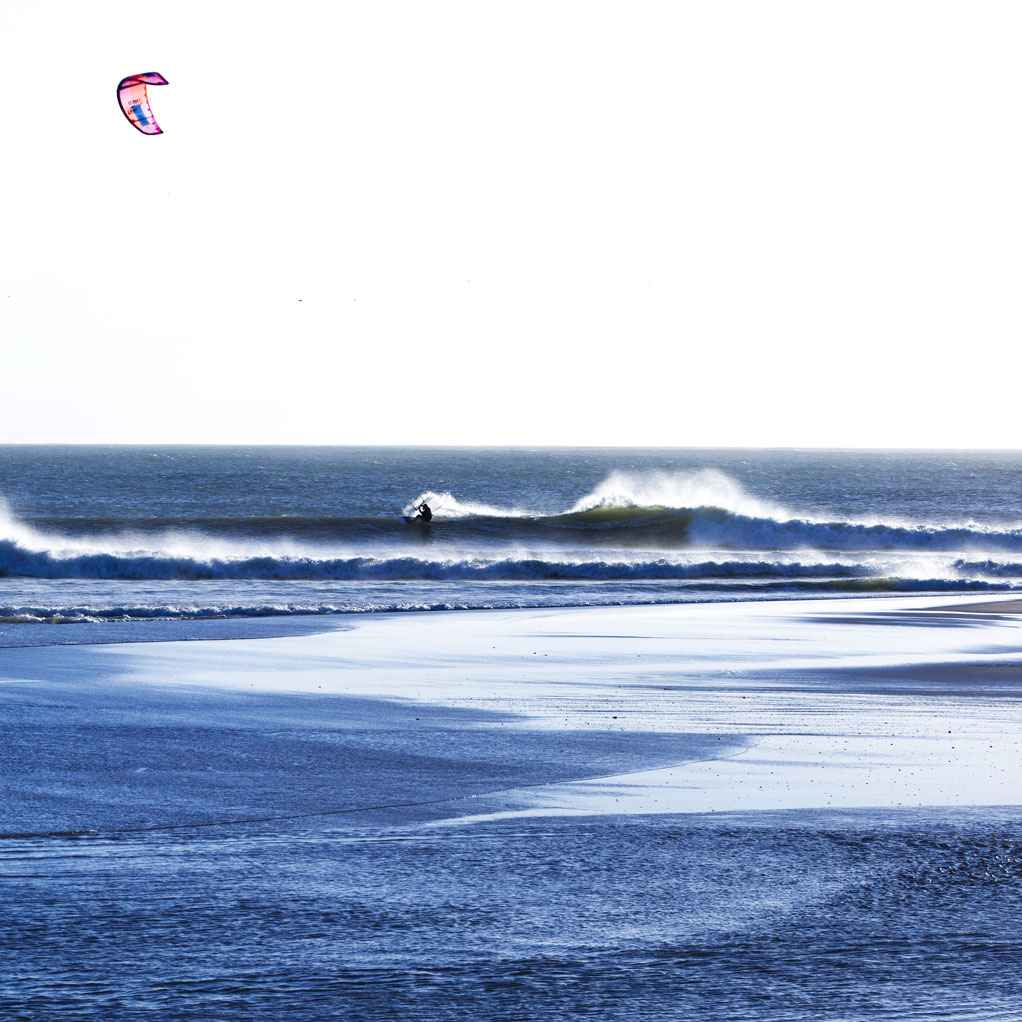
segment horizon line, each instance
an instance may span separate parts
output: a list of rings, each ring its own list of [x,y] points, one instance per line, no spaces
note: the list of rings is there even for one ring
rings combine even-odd
[[[685,445],[659,444],[567,444],[491,443],[478,444],[440,443],[345,443],[311,442],[150,441],[0,441],[0,448],[58,447],[153,448],[287,448],[429,450],[637,450],[682,451],[811,451],[815,452],[910,453],[1022,453],[1022,447],[894,446],[885,447],[869,446],[807,445],[784,444],[755,446],[738,444],[712,445],[701,444]]]

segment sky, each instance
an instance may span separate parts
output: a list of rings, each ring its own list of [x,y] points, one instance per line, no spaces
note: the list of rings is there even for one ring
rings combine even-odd
[[[605,2],[590,0],[308,2],[5,0],[0,6],[0,114],[3,124],[0,272],[0,442],[448,444],[1022,448],[1017,350],[1022,330],[1021,6],[1011,2]],[[171,83],[150,92],[164,135],[148,138],[129,127],[113,94],[122,75],[159,70]]]

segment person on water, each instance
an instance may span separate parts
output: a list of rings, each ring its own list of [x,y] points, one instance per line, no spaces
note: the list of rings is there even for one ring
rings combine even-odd
[[[427,503],[423,502],[415,509],[418,511],[417,519],[427,523],[431,522],[433,516],[432,512]]]

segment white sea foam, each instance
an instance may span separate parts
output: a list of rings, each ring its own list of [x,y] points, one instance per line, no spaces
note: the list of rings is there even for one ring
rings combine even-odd
[[[402,509],[405,516],[413,516],[421,504],[426,503],[436,518],[454,519],[472,517],[517,518],[528,516],[528,512],[513,508],[504,508],[473,501],[462,501],[449,492],[436,492],[428,490],[419,495]]]
[[[794,516],[781,505],[753,497],[733,478],[715,468],[689,471],[613,472],[592,491],[583,497],[570,509],[573,514],[601,508],[661,508],[680,509],[717,508],[748,517],[785,521]]]

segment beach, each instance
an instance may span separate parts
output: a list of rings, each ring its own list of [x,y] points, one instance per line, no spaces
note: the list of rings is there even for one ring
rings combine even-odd
[[[1022,827],[1017,769],[1022,751],[1022,654],[1017,603],[970,599],[959,606],[937,597],[375,615],[288,636],[47,646],[0,650],[3,750],[4,1009],[20,1019],[109,1010],[124,1018],[274,1017],[320,1018],[332,1009],[357,1018],[553,1018],[575,1009],[603,1017],[661,1017],[684,1006],[706,1018],[1016,1018]],[[883,952],[863,943],[865,932],[884,934]],[[756,968],[776,975],[777,986],[751,980]],[[807,928],[827,937],[799,949]]]

